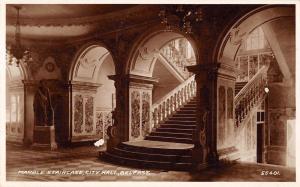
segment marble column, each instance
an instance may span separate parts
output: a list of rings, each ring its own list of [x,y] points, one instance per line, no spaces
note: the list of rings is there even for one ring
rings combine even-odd
[[[116,75],[112,75],[108,76],[109,79],[114,80],[114,85],[116,89],[116,105],[114,110],[112,113],[113,123],[112,121],[112,126],[108,127],[107,132],[108,135],[107,148],[108,151],[122,142],[127,141],[129,137],[127,131],[128,133],[128,125],[124,125],[129,123],[128,122],[128,106],[128,98],[128,79],[123,75],[118,74]]]
[[[195,133],[193,135],[194,148],[193,151],[193,160],[196,168],[199,169],[206,167],[209,164],[214,164],[218,159],[216,148],[216,121],[214,120],[216,113],[215,103],[216,99],[216,92],[215,88],[216,82],[216,77],[215,75],[220,64],[199,64],[197,65],[187,67],[189,71],[195,74],[195,79],[197,86],[197,91],[196,95],[197,101],[197,125]]]
[[[113,113],[113,117],[114,121],[112,127],[108,129],[109,138],[107,146],[108,150],[120,143],[126,141],[141,139],[151,130],[151,121],[152,115],[151,111],[152,99],[152,93],[153,83],[158,82],[155,78],[133,75],[112,75],[108,77],[115,81],[116,93],[116,107]]]
[[[234,150],[233,147],[236,143],[235,134],[236,128],[234,119],[234,109],[235,83],[236,78],[235,77],[235,68],[228,64],[221,63],[216,76],[216,90],[217,94],[216,101],[217,101],[216,106],[216,112],[217,116],[216,120],[217,126],[217,150],[226,150],[224,149],[230,150]],[[230,151],[225,152],[230,153]]]
[[[33,143],[33,139],[34,123],[34,112],[33,105],[34,97],[37,87],[37,82],[32,80],[25,80],[23,81],[24,87],[24,141],[23,139],[24,144],[29,146],[30,145]]]
[[[95,111],[95,100],[97,89],[102,84],[75,81],[71,81],[69,87],[70,96],[69,97],[71,106],[69,106],[71,109],[69,113],[71,117],[69,121],[70,123],[70,135],[71,133],[70,141],[72,142],[97,140],[96,130]]]
[[[134,140],[144,139],[150,132],[152,128],[151,124],[152,118],[151,105],[152,107],[152,91],[154,82],[155,83],[159,81],[154,78],[139,76],[134,75],[130,75],[129,78],[130,82],[129,83],[129,141]]]

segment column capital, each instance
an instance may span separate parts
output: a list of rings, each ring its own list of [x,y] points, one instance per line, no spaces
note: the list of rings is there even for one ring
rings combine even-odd
[[[153,84],[158,83],[159,79],[157,78],[143,76],[130,74],[126,74],[128,75],[109,75],[108,78],[115,81],[123,81],[132,82],[148,84]]]
[[[72,89],[77,90],[82,90],[91,91],[95,91],[93,92],[97,91],[97,88],[102,86],[102,84],[96,83],[83,82],[79,81],[70,81],[69,80],[68,85],[72,87]]]
[[[191,66],[187,66],[188,71],[189,71],[196,74],[196,75],[204,72],[211,73],[217,72],[221,64],[219,63],[207,63],[205,64],[199,64]]]
[[[35,80],[22,80],[22,81],[25,87],[26,86],[36,86],[39,82]]]

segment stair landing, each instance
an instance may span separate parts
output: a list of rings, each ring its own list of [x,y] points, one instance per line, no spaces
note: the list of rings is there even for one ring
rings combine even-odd
[[[179,108],[179,109],[165,120],[158,125],[160,126],[146,136],[144,140],[140,140],[120,143],[119,145],[104,153],[99,157],[114,163],[142,168],[162,169],[169,170],[191,170],[193,166],[192,153],[194,146],[192,136],[193,138],[193,132],[196,127],[196,102],[194,98],[192,99]]]
[[[139,140],[141,141],[137,141],[123,142],[124,144],[133,146],[149,148],[162,149],[180,149],[178,150],[187,149],[191,149],[195,146],[192,144],[179,143],[171,142],[165,142],[157,141],[143,140]]]
[[[192,169],[192,150],[194,146],[193,144],[178,143],[172,142],[168,142],[145,140],[141,140],[139,141],[123,142],[108,152],[100,153],[100,159],[113,163],[132,167],[146,169],[144,168],[152,169],[175,170],[187,171]]]

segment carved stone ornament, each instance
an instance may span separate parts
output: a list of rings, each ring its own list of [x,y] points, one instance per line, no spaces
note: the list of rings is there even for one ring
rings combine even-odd
[[[55,69],[55,64],[52,62],[47,62],[45,65],[46,70],[49,72],[53,72]]]
[[[150,60],[154,57],[155,57],[159,54],[159,50],[155,48],[156,49],[149,49],[148,47],[142,46],[144,47],[139,48],[138,53],[139,53],[139,57],[140,57],[144,60]]]
[[[230,43],[234,45],[238,45],[242,43],[243,40],[245,35],[246,35],[246,32],[245,32],[241,34],[240,32],[240,28],[238,27],[231,29],[229,36],[230,37],[229,39]]]
[[[200,131],[199,138],[200,143],[202,146],[206,144],[206,140],[205,127],[204,129]]]
[[[87,57],[83,57],[80,61],[80,64],[83,68],[88,69],[89,69],[95,66],[97,62],[97,60],[95,59],[90,59],[90,61]]]

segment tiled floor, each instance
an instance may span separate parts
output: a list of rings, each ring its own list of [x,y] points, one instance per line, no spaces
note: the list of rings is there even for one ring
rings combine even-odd
[[[11,145],[7,145],[7,181],[295,181],[295,170],[283,167],[276,167],[269,165],[264,165],[241,163],[215,168],[208,169],[204,171],[200,171],[191,173],[189,172],[167,171],[141,170],[133,168],[123,167],[104,162],[97,159],[98,149],[94,147],[88,147],[72,148],[55,151],[47,151],[35,150]],[[261,175],[262,171],[273,171],[271,175]],[[279,174],[275,175],[278,170]]]

